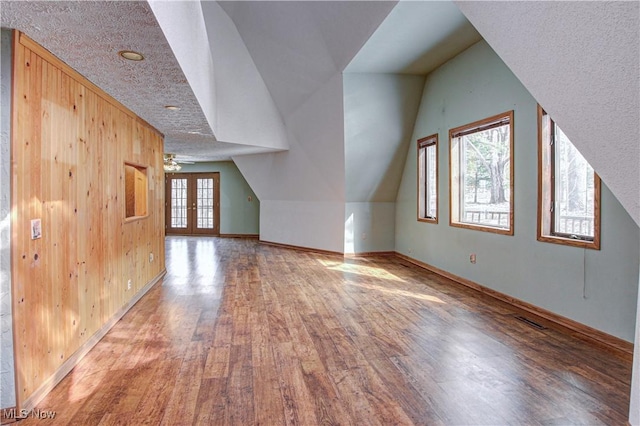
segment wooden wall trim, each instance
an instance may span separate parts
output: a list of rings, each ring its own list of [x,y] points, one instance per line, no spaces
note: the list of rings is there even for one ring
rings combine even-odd
[[[255,239],[259,239],[259,234],[220,234],[219,237],[224,238],[240,238]]]
[[[412,264],[442,276],[467,287],[475,290],[510,305],[518,310],[524,311],[538,317],[548,321],[574,337],[594,343],[604,348],[626,360],[632,360],[634,344],[583,324],[521,300],[481,285],[473,281],[461,277],[403,254],[396,252],[397,257]]]
[[[70,67],[50,52],[21,32],[16,30],[14,34],[15,40],[19,43],[40,56],[49,63],[64,70],[64,72],[78,83],[93,91],[105,101],[117,108],[129,116],[155,132],[160,136],[164,137],[163,133],[135,114],[122,104],[97,86],[81,74]]]
[[[18,410],[31,410],[37,408],[38,403],[42,401],[51,390],[65,378],[84,357],[109,331],[147,292],[163,279],[167,272],[166,269],[148,283],[107,322],[72,355],[35,391],[22,403]]]

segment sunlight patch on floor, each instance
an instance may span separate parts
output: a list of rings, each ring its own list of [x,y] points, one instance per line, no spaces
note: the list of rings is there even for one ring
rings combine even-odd
[[[353,264],[333,261],[329,261],[318,259],[319,262],[328,269],[338,271],[366,276],[376,278],[400,282],[404,282],[406,281],[392,274],[381,268],[372,267],[363,265]]]
[[[355,286],[372,290],[383,292],[388,294],[413,298],[437,303],[442,304],[446,303],[441,299],[437,297],[420,293],[394,288],[388,288],[371,284],[361,283],[347,282],[346,284],[351,286]]]
[[[100,386],[104,377],[110,371],[106,370],[101,370],[83,377],[82,375],[78,377],[73,373],[72,377],[73,383],[70,387],[68,395],[68,402],[74,403],[85,399],[91,396]]]

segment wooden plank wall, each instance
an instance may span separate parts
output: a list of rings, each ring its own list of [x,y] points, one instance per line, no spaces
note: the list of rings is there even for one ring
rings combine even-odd
[[[99,330],[145,286],[164,272],[164,229],[163,136],[84,78],[22,34],[15,33],[12,153],[12,294],[15,340],[16,390],[19,406],[55,374],[57,369]],[[125,221],[124,168],[125,161],[147,166],[149,188],[149,215],[140,219]],[[42,219],[42,238],[31,240],[30,221],[37,218]],[[154,262],[149,261],[149,253],[154,253]],[[128,279],[133,287],[127,290]]]

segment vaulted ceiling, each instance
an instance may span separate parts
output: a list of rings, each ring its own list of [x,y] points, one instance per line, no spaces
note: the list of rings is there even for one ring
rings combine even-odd
[[[1,18],[2,27],[20,29],[166,135],[165,151],[177,153],[179,159],[200,161],[224,159],[237,155],[271,152],[288,148],[281,122],[335,74],[343,72],[352,61],[351,72],[398,72],[424,74],[480,38],[451,2],[401,2],[389,1],[265,2],[259,1],[181,2],[143,1],[121,2],[95,1],[2,1]],[[262,134],[258,139],[245,130],[253,124],[258,129],[272,128],[273,138],[281,138],[285,143],[277,144]],[[133,50],[143,53],[145,61],[129,63],[116,54],[122,50]],[[256,107],[256,86],[267,90],[259,96],[261,104],[273,103],[277,111],[267,111],[270,105]],[[237,75],[250,65],[257,71],[251,77]],[[225,24],[234,26],[223,34],[215,34]],[[178,105],[179,111],[166,110],[165,105]],[[388,15],[391,22],[380,26]]]
[[[14,1],[1,1],[1,26],[23,31],[165,134],[165,151],[178,153],[178,159],[215,160],[250,154],[288,150],[291,134],[286,125],[289,116],[314,95],[314,91],[339,73],[390,73],[425,74],[479,38],[467,21],[467,17],[532,93],[557,119],[635,219],[640,222],[638,144],[625,143],[628,139],[638,141],[638,2],[517,2],[495,3],[454,1],[455,7],[449,2],[378,1],[364,2],[264,2],[258,1],[204,2]],[[118,51],[129,49],[142,52],[146,58],[144,62],[130,63],[117,56]],[[165,110],[164,105],[179,105],[180,111]],[[605,140],[607,150],[598,149]]]

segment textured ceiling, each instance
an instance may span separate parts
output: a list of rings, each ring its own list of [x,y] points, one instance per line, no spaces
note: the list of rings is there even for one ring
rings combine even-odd
[[[165,136],[165,151],[178,153],[178,159],[193,160],[211,160],[227,158],[232,145],[218,143],[172,51],[147,2],[112,2],[108,1],[48,2],[1,1],[1,27],[19,29],[162,132]],[[122,50],[132,50],[140,52],[146,57],[142,62],[126,61],[116,54]],[[181,108],[178,112],[165,109],[164,105],[177,105]]]

